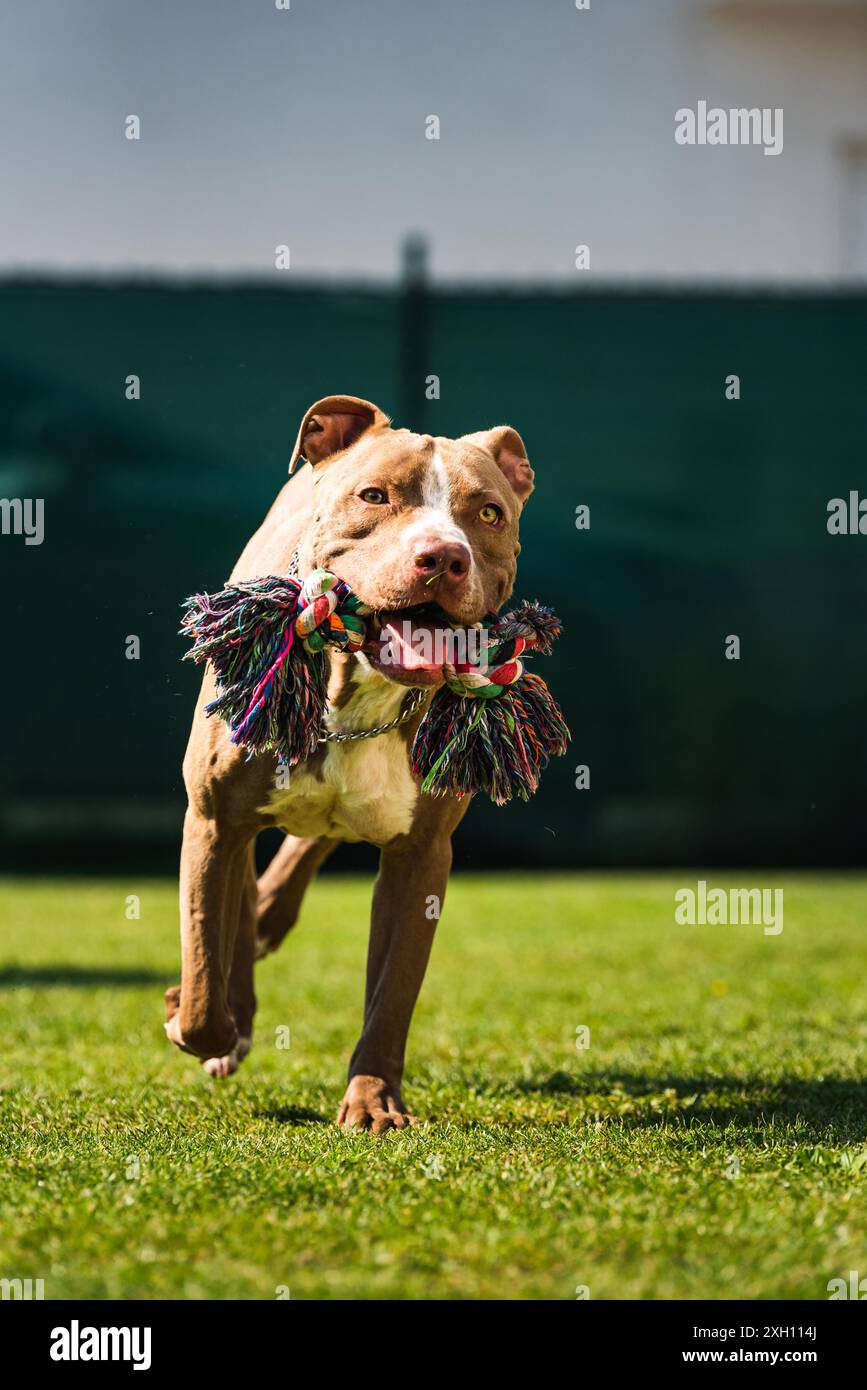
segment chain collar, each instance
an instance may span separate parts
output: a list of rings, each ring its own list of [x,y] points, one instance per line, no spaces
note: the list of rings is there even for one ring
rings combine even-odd
[[[416,714],[422,705],[428,692],[422,688],[407,691],[398,715],[390,721],[365,730],[351,731],[325,731],[319,738],[318,743],[341,743],[362,740],[376,737],[403,725]],[[291,558],[286,577],[299,578],[299,553],[296,545]]]
[[[373,738],[400,726],[407,722],[420,708],[428,693],[424,688],[418,688],[408,691],[402,703],[401,711],[394,719],[369,729],[356,731],[326,731],[318,740],[320,744],[332,742],[339,743]]]

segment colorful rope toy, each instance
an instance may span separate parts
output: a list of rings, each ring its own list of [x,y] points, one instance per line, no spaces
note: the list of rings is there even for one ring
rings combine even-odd
[[[525,652],[549,653],[562,628],[553,610],[525,601],[515,610],[486,623],[488,643],[487,660],[477,666],[466,663],[444,667],[446,686],[438,691],[417,732],[412,751],[412,771],[422,778],[422,790],[428,793],[462,795],[484,789],[496,804],[505,804],[515,793],[525,800],[537,789],[539,778],[550,756],[564,754],[570,735],[560,709],[541,677],[525,672],[520,656]]]
[[[226,586],[215,595],[200,594],[186,600],[180,633],[194,642],[184,659],[213,663],[220,695],[205,708],[229,722],[232,740],[254,754],[273,750],[289,768],[309,758],[319,743],[326,708],[327,664],[322,655],[327,646],[354,653],[364,646],[370,609],[335,574],[319,568],[303,580],[273,576]],[[504,804],[516,795],[525,800],[535,791],[549,757],[564,754],[570,734],[558,706],[541,677],[525,672],[520,656],[535,651],[547,654],[561,629],[553,610],[526,601],[500,618],[493,614],[485,621],[487,648],[483,662],[445,665],[445,685],[436,692],[417,732],[412,749],[412,769],[426,794],[459,796],[484,790],[496,804]]]

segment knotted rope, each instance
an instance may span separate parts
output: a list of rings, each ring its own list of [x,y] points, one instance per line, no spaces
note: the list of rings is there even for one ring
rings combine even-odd
[[[294,623],[295,633],[303,642],[308,652],[322,651],[328,644],[351,653],[360,650],[366,638],[367,628],[365,617],[373,611],[356,597],[345,582],[329,571],[321,568],[313,571],[300,585],[298,600],[298,614]]]
[[[351,653],[359,651],[366,640],[369,609],[333,572],[318,568],[305,579],[272,576],[226,586],[217,595],[199,594],[187,600],[180,633],[193,640],[187,659],[213,663],[220,694],[205,707],[230,723],[232,741],[254,754],[274,750],[289,768],[309,758],[318,745],[325,712],[327,668],[322,654],[328,645]],[[498,805],[516,795],[526,799],[536,788],[549,756],[563,754],[570,733],[542,678],[525,672],[522,654],[549,651],[561,628],[552,610],[526,602],[500,619],[491,614],[485,623],[487,642],[482,662],[445,665],[445,686],[437,691],[414,739],[411,763],[425,793],[462,795],[484,789]]]
[[[289,767],[307,759],[316,750],[325,710],[327,668],[320,655],[327,645],[354,653],[365,641],[367,608],[337,575],[319,568],[303,579],[273,576],[227,585],[216,594],[198,594],[187,600],[180,632],[194,641],[186,657],[196,662],[212,662],[221,693],[206,708],[207,714],[216,713],[230,724],[232,741],[248,748],[251,754],[276,748]]]
[[[444,666],[446,686],[435,698],[415,737],[412,753],[412,771],[421,777],[423,792],[459,796],[484,789],[497,804],[504,804],[516,794],[526,800],[535,789],[550,756],[565,753],[569,732],[561,712],[541,677],[526,672],[521,656],[537,651],[547,655],[562,628],[552,609],[526,601],[499,619],[493,614],[486,623],[487,646],[482,661]]]
[[[487,641],[486,652],[481,663],[466,662],[444,665],[446,685],[456,695],[473,698],[495,699],[524,676],[524,664],[519,658],[524,651],[541,650],[547,654],[560,631],[559,621],[552,612],[537,605],[525,604],[518,613],[513,612],[500,619],[492,614],[485,625]]]

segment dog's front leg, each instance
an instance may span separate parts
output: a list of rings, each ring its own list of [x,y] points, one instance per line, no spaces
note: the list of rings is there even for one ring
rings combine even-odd
[[[466,803],[440,802],[423,828],[383,849],[373,897],[363,1032],[350,1061],[348,1087],[338,1114],[338,1124],[380,1132],[414,1123],[402,1101],[401,1088],[406,1042],[413,1011],[427,965],[451,867],[451,832],[466,810]]]
[[[238,1029],[227,1003],[227,983],[240,913],[247,848],[246,838],[221,830],[216,822],[189,809],[185,818],[180,880],[182,977],[179,1000],[168,1000],[170,1015],[165,1029],[172,1042],[202,1058],[218,1057],[231,1053],[238,1039]]]

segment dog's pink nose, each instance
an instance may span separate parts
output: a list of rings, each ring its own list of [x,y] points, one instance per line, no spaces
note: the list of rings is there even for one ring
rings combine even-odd
[[[470,570],[471,555],[468,547],[460,541],[439,539],[434,537],[425,537],[415,545],[413,562],[417,576],[427,582],[436,579],[450,587],[459,585],[466,577]]]

